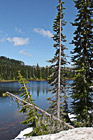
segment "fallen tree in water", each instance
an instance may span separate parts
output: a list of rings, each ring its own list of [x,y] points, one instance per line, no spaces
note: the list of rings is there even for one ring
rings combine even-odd
[[[64,123],[65,126],[71,129],[75,128],[74,127],[68,123],[64,122],[56,117],[54,115],[50,114],[37,106],[26,101],[13,94],[9,92],[5,92],[7,93],[3,93],[7,96],[11,96],[14,101],[14,97],[16,101],[16,98],[18,100],[24,103],[25,103],[26,106],[30,106],[37,110],[38,111],[39,111],[51,119],[55,121],[58,121],[60,123]]]
[[[17,102],[19,108],[20,108],[19,112],[21,112],[25,113],[26,117],[24,121],[23,120],[22,124],[28,124],[29,127],[33,127],[33,131],[30,133],[26,135],[32,136],[30,135],[42,135],[52,133],[56,133],[60,131],[69,129],[73,129],[74,127],[68,123],[65,122],[65,120],[62,120],[58,118],[52,114],[51,114],[47,112],[35,105],[32,98],[31,99],[31,95],[28,89],[29,89],[26,84],[27,83],[23,77],[21,75],[19,71],[19,81],[21,85],[22,83],[22,86],[20,90],[22,90],[22,92],[19,98],[18,96],[17,96],[7,91],[7,92],[2,95],[5,96],[12,97],[12,100]],[[65,115],[64,112],[63,115]]]

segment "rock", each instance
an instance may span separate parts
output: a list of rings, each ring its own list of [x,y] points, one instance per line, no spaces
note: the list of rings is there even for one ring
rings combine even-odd
[[[17,140],[26,138],[27,137],[23,135],[30,133],[31,131],[32,133],[33,128],[31,127],[32,128],[27,128],[20,132],[20,134],[13,140]]]
[[[20,138],[14,140],[16,140],[20,139],[21,140],[93,140],[93,128],[91,127],[83,127],[81,128],[77,128],[64,131],[61,131],[60,133],[45,135],[32,137],[26,138],[27,137],[23,138],[25,137],[22,138],[18,137]],[[26,131],[29,130],[33,131],[32,130],[31,128],[29,129],[26,130]],[[24,132],[25,132],[25,131],[21,131]]]
[[[68,115],[71,121],[75,121],[76,119],[75,118],[76,116],[74,114],[68,113]]]

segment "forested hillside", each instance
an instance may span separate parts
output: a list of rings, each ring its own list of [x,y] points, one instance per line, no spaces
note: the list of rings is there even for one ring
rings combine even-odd
[[[0,59],[0,80],[17,80],[18,73],[19,69],[23,77],[30,80],[31,79],[36,79],[34,80],[38,79],[36,80],[40,79],[44,79],[47,80],[49,76],[52,71],[52,68],[51,70],[48,66],[44,67],[41,67],[37,64],[38,65],[34,66],[25,65],[24,62],[12,59],[7,58],[3,56],[1,56]],[[65,77],[68,78],[72,78],[74,73],[73,72],[71,68],[66,67],[65,70]]]
[[[36,66],[29,66],[24,64],[24,62],[12,59],[7,58],[3,56],[1,56],[0,59],[0,80],[17,80],[18,71],[20,70],[23,77],[25,77],[27,79],[47,79],[48,75],[49,77],[50,71],[48,67],[41,67],[37,64]]]

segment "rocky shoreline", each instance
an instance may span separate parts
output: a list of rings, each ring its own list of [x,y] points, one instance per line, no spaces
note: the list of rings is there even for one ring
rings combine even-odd
[[[30,137],[28,138],[21,135],[23,135],[27,133],[29,133],[29,131],[32,131],[32,128],[28,128],[21,132],[14,140],[20,140],[18,139],[23,140],[93,140],[93,127],[80,127],[82,128],[78,128],[70,129],[65,131],[61,131],[60,133],[53,134],[38,136],[34,137]]]

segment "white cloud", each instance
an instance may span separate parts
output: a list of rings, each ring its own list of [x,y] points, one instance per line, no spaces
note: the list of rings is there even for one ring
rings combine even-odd
[[[21,50],[20,52],[19,50],[19,53],[24,55],[29,56],[30,56],[31,58],[32,54],[26,53],[25,50]]]
[[[53,37],[52,31],[51,33],[50,31],[38,28],[34,28],[34,32],[38,33],[46,37],[50,37],[49,38]]]
[[[29,40],[29,38],[14,37],[12,38],[8,37],[6,40],[13,43],[14,46],[20,46],[28,44]]]
[[[20,29],[16,27],[15,28],[18,33],[23,33],[21,34],[25,33]]]
[[[0,41],[1,42],[10,41],[8,42],[13,43],[14,46],[18,46],[27,45],[29,42],[29,38],[25,38],[17,37],[11,37],[13,38],[8,37],[8,34],[7,34],[1,38]]]

